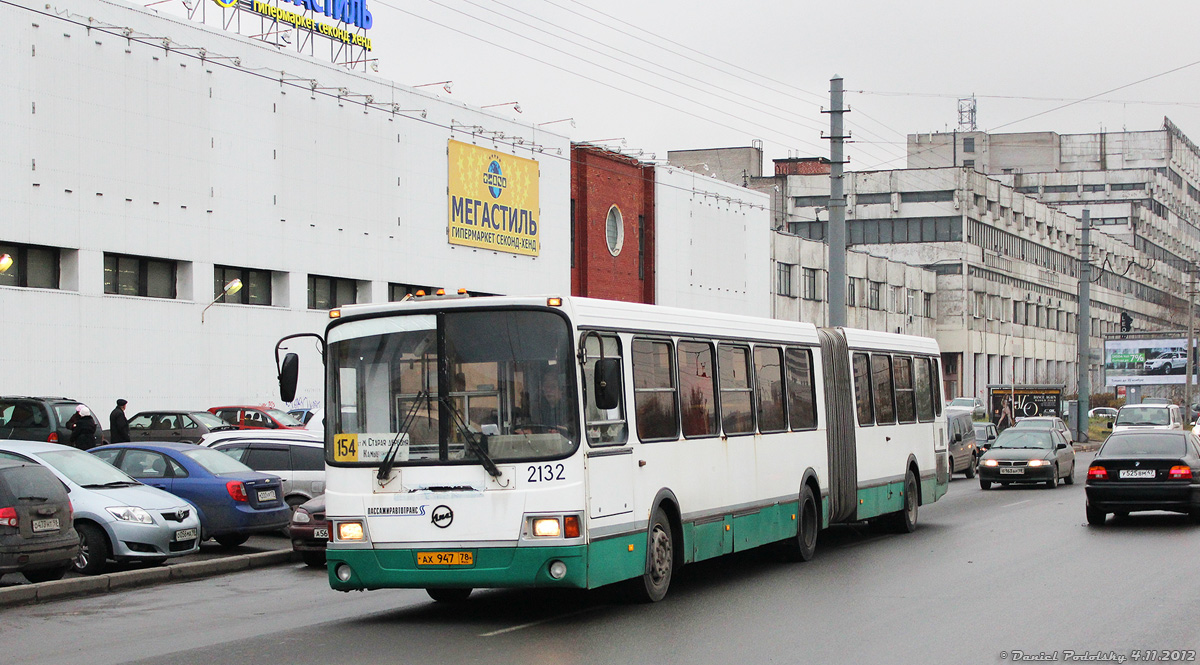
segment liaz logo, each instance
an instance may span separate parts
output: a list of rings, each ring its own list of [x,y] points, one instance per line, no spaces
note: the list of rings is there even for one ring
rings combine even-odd
[[[440,505],[433,509],[431,516],[431,523],[439,528],[446,528],[450,526],[453,520],[453,512],[448,506]]]
[[[501,166],[498,160],[492,160],[488,167],[487,171],[483,177],[484,184],[488,186],[491,194],[494,198],[499,198],[507,185],[507,180],[503,175]]]

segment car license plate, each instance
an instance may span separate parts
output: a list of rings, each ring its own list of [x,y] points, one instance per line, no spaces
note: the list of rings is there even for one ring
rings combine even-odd
[[[1000,474],[1004,475],[1015,474],[1019,475],[1025,473],[1025,469],[1022,467],[1001,467],[999,470]]]
[[[34,520],[32,522],[32,531],[36,533],[40,532],[57,531],[60,529],[60,520],[57,518]]]
[[[1155,478],[1156,474],[1155,470],[1151,469],[1127,469],[1119,471],[1119,478],[1126,479],[1151,479]]]
[[[198,530],[194,528],[189,529],[176,530],[174,538],[176,542],[180,542],[197,538]]]
[[[273,489],[271,490],[259,490],[257,494],[258,500],[259,502],[263,502],[272,501],[276,500],[276,493]]]
[[[314,531],[314,538],[316,539],[329,540],[329,532],[327,528],[315,528]]]
[[[454,566],[460,566],[473,565],[473,553],[468,551],[455,551],[451,552],[417,552],[417,564],[420,566],[439,565]]]

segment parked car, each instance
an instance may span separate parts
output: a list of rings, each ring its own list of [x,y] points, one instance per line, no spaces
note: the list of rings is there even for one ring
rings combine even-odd
[[[1019,428],[1014,427],[1001,432],[992,446],[981,456],[978,471],[981,489],[989,490],[994,482],[1004,485],[1012,483],[1043,483],[1050,489],[1057,487],[1060,478],[1067,484],[1074,484],[1075,456],[1074,449],[1058,430],[1049,428]]]
[[[1200,522],[1200,439],[1190,432],[1173,430],[1133,431],[1115,432],[1104,443],[1089,467],[1086,482],[1086,517],[1090,525],[1099,526],[1105,523],[1108,513],[1121,517],[1137,511],[1159,510],[1188,513],[1194,522]]]
[[[1089,410],[1089,418],[1102,418],[1112,420],[1116,418],[1118,411],[1117,409],[1110,407],[1097,407]]]
[[[996,439],[998,434],[996,426],[989,422],[977,422],[973,424],[976,440],[976,455],[980,455],[988,449]]]
[[[973,419],[982,419],[986,418],[986,409],[982,400],[978,398],[964,397],[959,397],[951,400],[947,406],[949,408],[961,408],[971,410]]]
[[[1072,441],[1072,435],[1066,424],[1061,418],[1053,416],[1037,416],[1018,419],[1012,427],[1019,428],[1047,428],[1056,430],[1068,441]]]
[[[1114,422],[1109,425],[1114,433],[1127,430],[1183,429],[1182,412],[1178,406],[1171,404],[1144,404],[1126,405],[1120,409]]]
[[[326,563],[325,552],[329,538],[329,523],[326,518],[324,494],[322,494],[297,507],[293,513],[289,531],[294,551],[299,552],[305,564],[311,567],[324,567]]]
[[[273,408],[250,406],[226,406],[210,408],[208,411],[219,417],[227,423],[241,429],[303,429],[304,425],[284,411]]]
[[[279,433],[273,436],[264,436],[243,431],[241,436],[226,436],[206,444],[257,471],[277,475],[282,479],[284,496],[287,503],[294,508],[325,492],[325,469],[324,442],[305,433]]]
[[[292,409],[286,413],[306,426],[314,416],[317,410],[313,409]]]
[[[288,525],[291,510],[283,500],[280,478],[256,472],[226,455],[210,449],[185,443],[169,442],[146,442],[110,445],[88,451],[146,484],[185,499],[195,507],[200,520],[202,541],[211,538],[227,548],[243,544],[252,534],[278,530]]]
[[[967,478],[974,478],[976,474],[977,459],[976,450],[977,446],[972,414],[970,409],[946,408],[949,449],[949,466],[951,475],[960,471],[964,473]]]
[[[67,487],[74,510],[73,523],[79,537],[80,552],[73,563],[75,571],[86,574],[98,574],[105,569],[108,560],[125,561],[159,561],[196,552],[199,548],[200,522],[194,507],[176,496],[157,488],[147,486],[91,454],[60,444],[14,440],[0,442],[0,458],[39,463],[51,470]]]
[[[0,439],[14,439],[69,444],[72,432],[67,424],[82,403],[68,398],[56,397],[0,396]],[[100,416],[93,409],[92,414],[97,423],[96,442],[106,442],[107,438],[103,429]]]
[[[65,487],[51,471],[38,464],[8,459],[0,460],[0,575],[19,571],[32,583],[61,579],[79,553],[79,537],[73,526],[71,503]]]
[[[214,431],[236,430],[235,426],[206,411],[146,411],[138,413],[128,420],[131,441],[179,441],[198,444],[204,435]]]

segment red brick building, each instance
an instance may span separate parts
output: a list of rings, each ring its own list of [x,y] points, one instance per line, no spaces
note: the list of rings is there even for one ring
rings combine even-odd
[[[654,166],[589,144],[572,144],[571,177],[572,295],[632,302],[655,303]]]

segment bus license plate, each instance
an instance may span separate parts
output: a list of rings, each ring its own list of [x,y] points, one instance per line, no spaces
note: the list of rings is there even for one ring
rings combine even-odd
[[[1025,474],[1025,469],[1021,467],[1001,467],[999,470],[1000,474]]]
[[[50,518],[52,519],[32,520],[32,531],[36,533],[38,532],[55,531],[60,530],[60,520],[57,518]]]
[[[195,539],[198,535],[198,530],[194,528],[189,529],[184,529],[176,531],[174,537],[176,542],[180,542]]]
[[[1155,478],[1156,472],[1152,469],[1127,469],[1119,471],[1119,477],[1123,479],[1136,478],[1147,479],[1151,479]]]
[[[260,502],[265,502],[272,501],[276,500],[276,493],[273,489],[271,490],[259,490],[257,494],[258,500]]]
[[[457,551],[453,552],[417,552],[417,564],[420,566],[462,566],[473,565],[473,553],[468,551]]]
[[[327,528],[315,528],[314,531],[314,539],[325,540],[329,540],[329,532]]]

